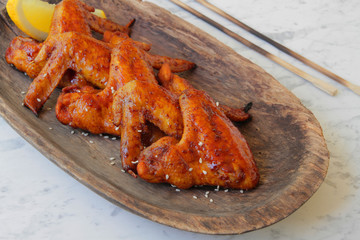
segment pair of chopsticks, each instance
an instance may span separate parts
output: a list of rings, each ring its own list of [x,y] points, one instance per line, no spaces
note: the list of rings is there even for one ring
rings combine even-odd
[[[272,60],[292,72],[310,82],[320,89],[332,96],[336,95],[337,89],[333,86],[305,72],[289,63],[254,44],[232,31],[197,11],[179,0],[171,0],[172,2],[196,16],[220,30],[235,39],[264,56]],[[314,69],[345,86],[360,96],[360,87],[346,80],[324,68],[286,47],[278,43],[264,35],[233,17],[210,3],[205,0],[195,0],[199,3],[220,15],[261,39],[269,43],[275,47]]]

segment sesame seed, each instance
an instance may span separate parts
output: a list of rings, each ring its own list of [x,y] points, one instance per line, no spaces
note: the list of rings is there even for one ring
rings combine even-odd
[[[198,144],[200,146],[204,145],[202,144],[204,143],[200,141]]]
[[[155,155],[155,158],[159,157],[157,156],[159,155]]]
[[[100,133],[99,136],[103,136],[104,135]]]
[[[196,199],[197,199],[197,196],[194,195],[193,198]]]
[[[24,75],[27,76],[27,74],[28,73],[24,72]]]
[[[213,203],[213,199],[209,199],[210,203]]]
[[[169,179],[169,175],[167,174],[166,173],[165,179],[168,180]]]
[[[89,109],[85,108],[85,111],[88,112],[88,110]]]
[[[91,140],[88,142],[92,144],[95,143]]]
[[[176,185],[170,184],[172,188],[173,186],[175,189]]]
[[[203,170],[203,174],[206,175],[207,173],[207,171]]]
[[[115,91],[113,87],[111,87],[111,91],[113,95]]]
[[[71,134],[74,134],[76,132],[73,130],[72,129]]]
[[[213,190],[215,191],[219,191],[220,186],[218,185],[216,189]]]
[[[109,136],[104,136],[105,139],[109,138]]]
[[[118,138],[114,137],[113,136],[112,140],[116,140]]]
[[[176,189],[175,191],[180,192],[180,189]]]
[[[141,130],[136,130],[140,133],[143,131]]]
[[[240,193],[244,193],[244,191],[242,190],[240,190]]]
[[[52,108],[50,107],[48,107],[47,110],[52,110]]]
[[[219,106],[219,102],[216,102],[216,106]]]
[[[134,161],[131,161],[132,164],[137,164],[138,162],[138,160]]]
[[[49,130],[52,130],[54,128],[50,127],[49,126]]]
[[[123,169],[121,169],[121,172],[125,173],[126,171]]]
[[[224,192],[228,192],[230,190],[226,189],[225,188]]]
[[[36,101],[41,102],[41,99],[39,98],[36,99],[38,100]]]
[[[202,158],[200,158],[199,161],[199,163],[202,163]]]
[[[208,198],[209,196],[209,191],[207,191],[204,196],[206,197],[204,198]]]
[[[109,160],[113,161],[113,160],[117,159],[114,157],[110,157]]]
[[[189,168],[189,172],[191,172],[193,169],[194,168]]]
[[[115,165],[115,162],[111,162],[110,165]]]
[[[24,103],[21,103],[22,106],[24,106]]]
[[[119,128],[117,125],[115,128],[116,131],[120,129]]]
[[[27,92],[23,91],[22,90],[21,94],[25,94]]]

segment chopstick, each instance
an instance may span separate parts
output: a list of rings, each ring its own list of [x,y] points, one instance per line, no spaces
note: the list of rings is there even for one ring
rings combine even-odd
[[[351,90],[360,96],[360,87],[346,80],[332,72],[315,63],[283,45],[275,41],[259,32],[242,22],[228,14],[222,10],[205,0],[196,0],[196,1],[230,21],[252,34],[267,42],[283,52],[291,56],[305,64],[310,67],[320,72],[330,78],[349,88]]]
[[[337,89],[333,86],[319,79],[314,77],[298,68],[276,56],[270,53],[265,50],[254,44],[232,31],[202,14],[184,3],[178,0],[170,0],[175,4],[196,16],[208,23],[235,39],[264,56],[268,58],[294,73],[306,80],[310,82],[318,88],[332,96],[336,95]]]

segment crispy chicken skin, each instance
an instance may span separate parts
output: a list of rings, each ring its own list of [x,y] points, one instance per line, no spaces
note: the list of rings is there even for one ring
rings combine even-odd
[[[149,182],[156,183],[166,182],[175,185],[180,188],[187,189],[194,185],[211,185],[237,189],[249,189],[253,188],[258,184],[259,176],[256,165],[249,147],[245,139],[239,131],[225,115],[216,105],[214,101],[204,92],[189,87],[180,94],[179,102],[184,124],[184,131],[180,141],[171,137],[166,137],[162,138],[141,152],[138,158],[137,173],[139,176]],[[178,91],[177,86],[171,86],[173,90]]]

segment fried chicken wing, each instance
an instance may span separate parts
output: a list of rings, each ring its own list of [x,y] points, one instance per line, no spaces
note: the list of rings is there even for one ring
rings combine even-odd
[[[179,100],[180,106],[184,124],[184,131],[180,143],[177,139],[170,137],[164,137],[141,152],[138,158],[137,172],[139,176],[147,181],[155,183],[167,182],[185,189],[195,185],[217,185],[228,188],[243,189],[249,189],[253,188],[258,184],[259,176],[256,165],[249,147],[245,139],[239,131],[225,115],[216,105],[214,101],[203,91],[196,90],[188,85],[185,90],[183,88]],[[180,93],[178,85],[169,84],[175,93]]]
[[[47,59],[46,63],[39,74],[30,85],[24,100],[24,104],[37,114],[50,95],[59,83],[67,69],[71,69],[85,77],[90,82],[96,86],[103,87],[107,81],[109,72],[111,50],[105,43],[88,36],[74,32],[68,32],[53,36],[53,38],[46,42],[36,57],[35,62],[41,62]]]
[[[31,78],[37,77],[41,70],[45,66],[46,61],[35,62],[34,60],[38,54],[41,49],[42,44],[33,39],[17,36],[11,42],[9,46],[6,51],[5,57],[7,62],[15,66],[18,70],[23,72]],[[67,71],[59,84],[61,88],[75,84],[81,87],[88,85],[91,85],[83,76],[73,71]]]
[[[69,124],[73,127],[87,130],[93,133],[108,133],[120,136],[121,128],[117,127],[122,119],[122,109],[120,108],[115,108],[117,113],[113,116],[113,111],[111,107],[113,104],[113,94],[129,82],[133,81],[148,82],[154,84],[158,88],[154,89],[162,95],[162,91],[158,89],[159,87],[155,78],[151,65],[144,56],[143,49],[139,48],[137,44],[132,39],[126,38],[112,49],[110,71],[109,83],[103,91],[95,92],[90,91],[87,86],[85,90],[77,88],[65,89],[58,99],[56,110],[57,119],[64,124]],[[181,121],[180,110],[177,107],[178,117],[174,122],[168,121],[169,126],[173,126],[177,122]],[[142,106],[147,100],[144,96],[140,101]],[[162,127],[165,132],[171,132],[166,125]],[[129,93],[130,86],[123,90]],[[147,129],[143,129],[143,134],[148,133]],[[129,98],[134,103],[137,100]],[[120,104],[114,104],[119,107]],[[113,118],[116,124],[114,126]],[[168,111],[172,111],[170,108]]]
[[[58,99],[56,106],[56,117],[61,123],[69,125],[75,128],[80,128],[88,131],[94,134],[106,133],[111,134],[116,136],[120,136],[120,128],[113,124],[113,115],[111,110],[113,98],[113,94],[111,90],[111,85],[108,87],[101,91],[88,86],[79,89],[77,86],[72,86],[64,88]]]
[[[91,30],[94,30],[103,34],[106,31],[116,31],[128,36],[129,29],[134,20],[131,20],[127,25],[122,26],[107,19],[100,18],[93,14],[94,8],[89,6],[78,0],[64,0],[56,5],[52,19],[48,39],[51,39],[51,37],[60,33],[71,32],[75,32],[90,36],[92,35]],[[45,60],[41,62],[35,62],[34,60],[41,48],[43,44],[30,38],[19,37],[15,37],[12,41],[6,53],[6,59],[9,64],[13,64],[17,69],[26,73],[29,77],[34,78],[38,75],[45,64]]]
[[[123,27],[107,19],[100,18],[92,14],[94,8],[78,0],[63,0],[55,9],[48,38],[42,43],[26,38],[18,37],[13,40],[6,52],[6,60],[35,79],[30,85],[23,103],[37,114],[57,86],[64,86],[56,104],[56,116],[61,123],[70,125],[75,128],[80,128],[95,134],[104,133],[121,136],[120,151],[123,168],[133,176],[139,176],[149,182],[158,183],[170,183],[184,189],[197,185],[212,185],[238,189],[252,189],[259,183],[259,174],[252,154],[246,140],[229,119],[236,121],[245,121],[251,117],[248,113],[251,103],[240,109],[236,109],[216,103],[204,92],[195,89],[184,79],[172,73],[193,69],[196,65],[190,61],[151,54],[151,44],[135,41],[128,36],[133,20]],[[103,40],[93,39],[92,30],[103,34]],[[153,69],[160,69],[157,79]]]
[[[143,81],[139,79],[128,83],[116,93],[113,106],[115,119],[121,118],[120,127],[121,125],[121,139],[120,152],[122,160],[122,165],[125,171],[131,170],[135,172],[136,160],[140,153],[145,147],[142,142],[142,133],[146,127],[146,122],[151,122],[166,134],[178,139],[180,139],[183,130],[182,117],[178,103],[174,97],[167,90],[152,82],[145,79]]]
[[[74,32],[68,32],[56,35],[44,43],[41,49],[36,57],[35,62],[42,62],[46,59],[48,60],[40,73],[31,84],[24,101],[25,105],[31,109],[36,115],[60,81],[66,70],[71,69],[80,74],[89,82],[100,88],[104,88],[107,82],[109,74],[109,68],[111,56],[111,48],[108,44],[85,35]],[[136,47],[136,45],[132,39],[127,38],[118,45],[130,46],[129,43],[131,43],[131,50],[126,49],[126,47],[120,49],[126,53],[144,57],[145,61],[149,58],[150,54],[144,50]],[[159,58],[166,59],[178,70],[180,69],[187,70],[195,65],[189,61],[178,59],[173,59],[155,55],[154,59]],[[131,65],[120,74],[130,73],[132,68],[137,65]],[[123,84],[131,78],[126,77],[119,80]],[[134,71],[141,75],[140,71]],[[119,71],[113,73],[116,75]],[[124,44],[125,41],[129,44]]]

